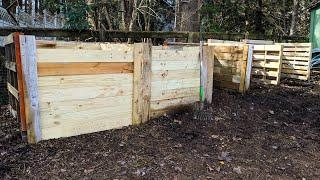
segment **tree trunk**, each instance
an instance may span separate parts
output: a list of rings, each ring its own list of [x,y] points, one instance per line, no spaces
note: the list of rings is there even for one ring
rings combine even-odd
[[[298,4],[298,0],[293,0],[294,4],[293,2],[292,16],[290,30],[290,36],[294,35],[295,33],[296,35],[296,30],[297,18]]]

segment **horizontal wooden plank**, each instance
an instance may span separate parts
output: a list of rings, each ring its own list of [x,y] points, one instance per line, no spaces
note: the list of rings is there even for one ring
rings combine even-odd
[[[200,69],[192,69],[190,70],[171,70],[153,71],[152,74],[152,81],[170,80],[179,79],[197,78],[199,78],[200,74]]]
[[[89,75],[85,75],[63,76],[53,76],[39,77],[39,87],[45,87],[54,88],[54,87],[58,88],[63,87],[67,88],[78,87],[92,87],[101,86],[116,85],[120,85],[124,83],[130,82],[131,84],[133,81],[133,76],[132,72],[127,74],[109,74]]]
[[[254,54],[253,56],[253,60],[280,60],[281,58],[281,56],[269,55],[262,55]]]
[[[187,97],[172,99],[167,100],[151,101],[151,111],[165,109],[172,107],[172,108],[178,106],[185,105],[197,102],[201,99],[200,98],[199,96],[190,96],[192,97]]]
[[[287,69],[282,69],[281,71],[282,73],[291,74],[304,75],[308,75],[309,74],[308,71],[299,70]]]
[[[214,55],[216,59],[220,59],[234,61],[239,61],[243,60],[243,53],[225,53],[215,52]]]
[[[281,51],[282,46],[280,45],[254,45],[254,51]]]
[[[303,80],[308,80],[308,77],[306,76],[296,75],[292,74],[288,74],[282,73],[282,75],[280,76],[284,77],[296,79]]]
[[[243,45],[240,46],[232,45],[221,44],[221,45],[214,44],[213,46],[213,50],[214,54],[219,53],[223,53],[238,54],[242,54],[243,52]]]
[[[301,47],[297,48],[293,47],[287,47],[282,50],[285,52],[310,52],[311,48],[310,50],[310,47]]]
[[[306,61],[310,61],[311,60],[311,56],[310,58],[308,57],[297,57],[287,56],[283,56],[283,60],[293,60]]]
[[[200,69],[200,61],[185,61],[181,60],[179,61],[153,61],[152,64],[152,71],[156,71],[173,70],[185,70],[196,69]]]
[[[18,102],[19,100],[19,93],[17,89],[13,87],[10,83],[7,83],[7,88],[10,94],[11,94],[15,97]]]
[[[300,65],[309,66],[309,62],[301,61],[293,61],[283,60],[282,62],[283,64],[294,65]]]
[[[124,44],[116,43],[102,43],[90,42],[70,41],[54,41],[42,40],[38,40],[36,41],[37,49],[71,49],[75,50],[76,49],[93,50],[97,50],[114,51],[131,51],[133,50],[133,46],[132,44],[122,43]]]
[[[53,102],[74,100],[78,100],[109,97],[118,96],[125,96],[132,95],[133,79],[133,74],[107,74],[103,75],[91,75],[69,76],[55,76],[39,77],[39,86],[40,102]]]
[[[50,139],[54,138],[61,137],[73,136],[82,134],[95,132],[102,131],[110,129],[119,128],[130,125],[132,121],[132,96],[122,96],[118,97],[114,97],[90,99],[85,100],[73,101],[66,101],[47,104],[45,103],[40,104],[41,110],[41,124],[43,139]]]
[[[14,62],[9,61],[5,61],[5,67],[10,70],[16,72],[16,63]]]
[[[279,63],[275,62],[263,63],[265,62],[253,62],[253,67],[258,67],[263,68],[261,67],[269,68],[273,68],[278,69],[280,67]]]
[[[181,89],[188,88],[199,87],[200,85],[200,77],[197,78],[183,79],[165,80],[161,81],[152,81],[151,92],[155,92],[159,90],[168,90]]]
[[[291,57],[289,56],[294,57],[310,57],[310,52],[283,52],[283,53],[284,56],[288,56]]]
[[[195,96],[199,97],[200,91],[200,87],[192,87],[192,88],[174,89],[170,90],[162,89],[153,89],[153,91],[151,93],[151,101],[167,100],[171,99],[180,98],[186,97]]]
[[[240,68],[232,67],[220,67],[216,66],[214,67],[214,71],[215,73],[224,74],[240,74],[241,70]]]
[[[274,77],[278,77],[278,72],[276,71],[265,71],[262,69],[252,68],[252,74],[255,75],[269,76]]]
[[[38,76],[53,76],[74,75],[83,75],[102,74],[106,74],[125,73],[133,73],[133,63],[119,63],[121,62],[113,63],[105,63],[97,62],[95,63],[38,63]]]
[[[38,62],[92,62],[133,62],[133,52],[124,50],[122,51],[116,51],[112,52],[112,51],[97,50],[75,49],[37,49],[38,58]]]
[[[179,61],[183,60],[184,61],[194,61],[198,62],[199,60],[199,55],[200,51],[198,47],[198,50],[194,51],[187,51],[169,50],[153,50],[152,55],[152,61]]]
[[[303,70],[308,70],[309,68],[309,66],[305,66],[301,65],[303,66],[299,65],[301,66],[298,65],[294,65],[282,64],[282,68],[284,69],[288,69]]]

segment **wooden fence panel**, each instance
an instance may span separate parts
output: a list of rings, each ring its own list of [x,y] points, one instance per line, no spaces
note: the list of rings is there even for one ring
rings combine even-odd
[[[311,55],[312,48],[311,47],[311,43],[282,43],[279,45],[283,45],[283,49],[282,68],[282,77],[284,77],[302,80],[308,80],[310,77]]]
[[[261,83],[278,85],[280,82],[281,73],[282,57],[282,51],[283,47],[280,45],[254,45],[253,54],[252,75],[252,81]]]
[[[73,136],[81,134],[89,133],[127,126],[132,124],[133,108],[133,71],[134,67],[133,50],[133,45],[114,45],[95,43],[79,43],[72,42],[68,43],[58,42],[37,42],[38,66],[38,81],[41,133],[41,140],[63,137]]]
[[[171,48],[166,49],[162,49],[154,47],[152,51],[152,67],[151,100],[151,117],[156,117],[164,114],[169,112],[182,105],[187,105],[199,101],[200,81],[200,68],[199,47],[189,47],[177,49]]]

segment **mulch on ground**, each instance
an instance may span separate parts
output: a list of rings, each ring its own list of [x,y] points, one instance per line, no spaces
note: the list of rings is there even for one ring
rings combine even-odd
[[[103,178],[108,179],[138,179],[142,178],[181,179],[191,178],[202,179],[234,179],[297,178],[316,179],[320,177],[320,88],[319,77],[313,75],[313,79],[309,82],[287,80],[279,86],[253,85],[248,93],[244,95],[222,90],[214,90],[213,105],[202,111],[186,112],[170,116],[161,117],[141,126],[129,127],[123,129],[107,131],[74,137],[40,142],[31,146],[21,142],[18,122],[10,117],[6,107],[1,107],[0,120],[0,178],[8,179],[15,178],[27,179],[34,178],[51,178],[74,179],[78,178],[93,179]]]

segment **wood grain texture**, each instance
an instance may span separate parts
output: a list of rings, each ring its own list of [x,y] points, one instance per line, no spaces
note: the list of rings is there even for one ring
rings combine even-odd
[[[13,33],[13,38],[15,46],[16,67],[18,84],[19,100],[19,111],[20,119],[21,131],[26,132],[27,130],[27,126],[25,109],[25,105],[24,83],[23,76],[21,51],[20,37],[20,33]]]
[[[27,130],[28,142],[31,143],[39,142],[41,139],[40,109],[39,104],[38,83],[37,68],[37,62],[36,45],[35,36],[30,36],[20,35],[21,58],[22,64],[23,83],[24,89],[24,98],[26,118],[27,126]]]
[[[150,103],[151,95],[151,70],[152,64],[151,45],[147,43],[135,43],[134,46],[134,68],[133,103],[133,115],[132,124],[138,124],[146,122],[149,120]]]
[[[199,97],[197,96],[191,96],[189,97],[177,98],[173,99],[163,100],[155,101],[151,101],[151,111],[159,110],[164,109],[168,109],[168,108],[177,106],[181,106],[194,103],[199,101]]]
[[[249,47],[248,45],[244,45],[243,48],[243,53],[241,69],[240,78],[239,92],[241,93],[245,93],[246,89],[245,83],[246,81],[246,74],[248,57],[249,51]]]
[[[114,51],[116,52],[111,51],[84,49],[39,49],[37,50],[38,56],[38,62],[69,62],[67,63],[74,62],[133,62],[133,55],[132,51],[125,51],[127,50],[119,51]]]
[[[212,102],[213,88],[214,64],[214,60],[216,57],[214,56],[214,52],[212,46],[207,46],[203,47],[203,59],[206,70],[205,77],[201,77],[201,78],[205,78],[204,82],[205,82],[204,88],[205,100],[206,103],[211,104]]]
[[[38,75],[41,76],[53,76],[74,75],[85,75],[104,74],[127,73],[133,73],[133,63],[118,63],[120,62],[112,63],[105,63],[97,62],[95,63],[38,63]]]
[[[12,94],[19,102],[19,93],[17,89],[13,87],[10,83],[7,83],[7,89],[10,94]]]

